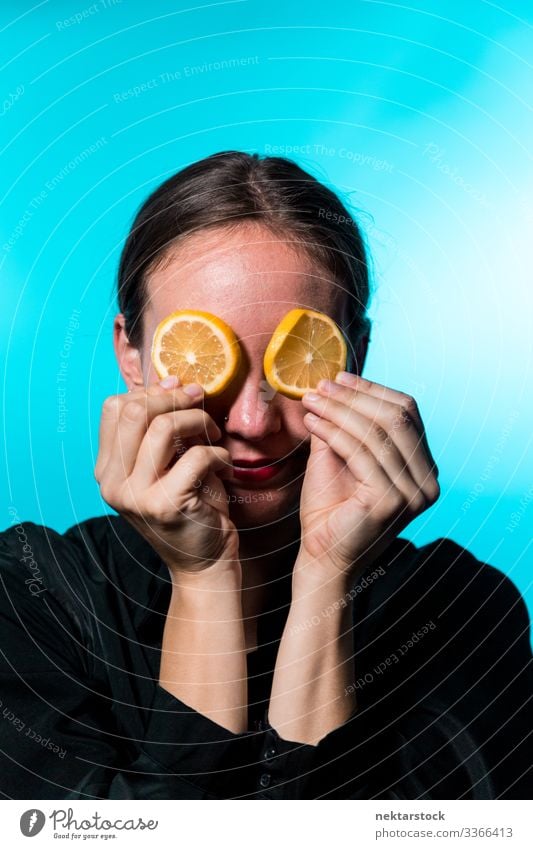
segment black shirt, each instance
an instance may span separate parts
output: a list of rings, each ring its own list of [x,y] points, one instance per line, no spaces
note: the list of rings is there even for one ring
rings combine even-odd
[[[531,735],[533,687],[528,613],[515,584],[500,571],[475,559],[469,552],[447,538],[419,548],[400,537],[353,585],[354,679],[358,708],[349,720],[314,746],[283,740],[268,723],[268,699],[277,649],[289,607],[285,604],[259,624],[259,648],[248,655],[250,720],[248,731],[234,735],[158,686],[161,638],[170,596],[169,572],[148,543],[121,517],[105,516],[80,523],[63,534],[30,522],[0,532],[0,793],[13,799],[180,799],[257,798],[444,799],[531,798],[533,780]]]

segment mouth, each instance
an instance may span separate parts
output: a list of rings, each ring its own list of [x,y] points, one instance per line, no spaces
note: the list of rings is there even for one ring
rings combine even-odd
[[[237,458],[233,461],[233,470],[235,479],[251,483],[268,481],[277,475],[288,461],[284,458],[277,459],[264,457],[252,460]]]

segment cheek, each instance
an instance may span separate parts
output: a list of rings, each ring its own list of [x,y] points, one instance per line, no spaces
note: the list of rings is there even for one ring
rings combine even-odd
[[[301,402],[288,399],[284,399],[281,403],[281,409],[282,417],[285,429],[295,441],[306,442],[310,441],[310,434],[303,420],[306,410]]]

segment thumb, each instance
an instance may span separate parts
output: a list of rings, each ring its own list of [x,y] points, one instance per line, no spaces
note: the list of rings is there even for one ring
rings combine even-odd
[[[159,381],[158,385],[164,389],[175,389],[182,385],[181,384],[180,378],[174,375],[170,375]]]
[[[178,388],[182,385],[180,380],[178,377],[169,375],[163,379],[155,381],[147,386],[144,391],[149,395],[161,395],[171,390]]]

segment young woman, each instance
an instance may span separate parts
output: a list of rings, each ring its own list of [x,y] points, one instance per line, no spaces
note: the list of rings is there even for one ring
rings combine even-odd
[[[532,784],[526,741],[532,727],[526,704],[532,694],[527,610],[512,581],[446,538],[418,549],[397,535],[440,496],[436,470],[414,398],[361,378],[369,337],[367,263],[360,230],[336,195],[290,160],[231,151],[208,157],[180,171],[150,196],[137,215],[121,257],[114,336],[116,357],[129,391],[104,401],[95,474],[104,500],[118,513],[88,520],[61,534],[12,516],[12,526],[0,535],[1,582],[2,792],[12,798],[520,798]],[[156,378],[149,353],[155,328],[171,311],[187,308],[213,312],[233,328],[243,354],[238,374],[221,395],[205,398],[199,386]],[[334,318],[351,343],[349,369],[297,401],[269,391],[263,372],[263,354],[277,323],[295,306],[319,310]]]

